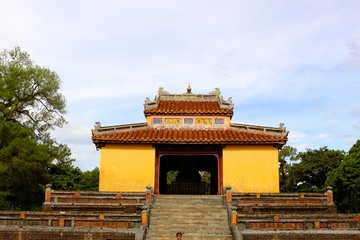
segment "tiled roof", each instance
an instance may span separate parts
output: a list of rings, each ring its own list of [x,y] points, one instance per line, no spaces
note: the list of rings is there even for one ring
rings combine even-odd
[[[287,132],[277,128],[272,128],[267,132],[265,128],[262,131],[258,130],[252,130],[244,125],[233,125],[227,129],[213,128],[206,129],[202,128],[158,128],[150,127],[145,124],[137,124],[135,127],[130,125],[118,126],[114,128],[102,128],[93,130],[92,140],[97,147],[100,147],[107,143],[116,143],[123,144],[127,143],[170,144],[234,144],[238,145],[247,144],[269,144],[282,145],[286,144],[288,131]]]
[[[173,94],[166,91],[160,87],[157,95],[154,100],[146,99],[144,105],[144,112],[145,116],[158,115],[202,115],[227,116],[232,117],[233,113],[233,107],[232,99],[224,100],[218,88],[208,94],[196,94],[191,92],[191,88],[192,87],[188,86],[187,93],[181,94]]]
[[[192,101],[186,100],[182,101],[176,100],[161,100],[156,108],[149,109],[145,109],[144,112],[145,116],[152,115],[185,115],[183,114],[190,115],[221,115],[232,116],[233,112],[233,109],[227,108],[221,108],[219,102],[216,100],[206,101],[202,100],[198,101]]]

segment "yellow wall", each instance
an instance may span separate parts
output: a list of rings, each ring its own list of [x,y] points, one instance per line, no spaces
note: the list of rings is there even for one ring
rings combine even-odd
[[[106,146],[101,148],[100,161],[100,170],[99,191],[144,191],[146,185],[154,187],[155,165],[155,150],[151,145],[117,144],[106,144]]]
[[[261,146],[257,145],[249,146],[234,146],[230,145],[223,149],[223,186],[231,186],[234,192],[249,193],[278,193],[279,191],[278,156],[278,149],[271,146]]]

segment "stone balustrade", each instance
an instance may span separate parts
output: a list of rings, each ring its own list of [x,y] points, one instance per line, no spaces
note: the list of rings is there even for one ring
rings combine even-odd
[[[0,239],[61,239],[101,239],[124,240],[134,240],[141,230],[143,230],[142,219],[142,211],[148,207],[152,200],[152,192],[150,187],[147,187],[145,192],[126,192],[122,193],[116,192],[61,191],[52,190],[50,185],[47,185],[42,212],[0,212]]]
[[[231,205],[231,224],[236,225],[243,239],[304,239],[353,239],[360,240],[360,214],[338,214],[333,199],[332,189],[328,188],[327,192],[323,194],[319,193],[277,194],[249,194],[233,193],[230,187],[227,187],[224,196],[225,202]]]

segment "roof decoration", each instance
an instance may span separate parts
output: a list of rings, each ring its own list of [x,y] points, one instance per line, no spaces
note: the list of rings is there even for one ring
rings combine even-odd
[[[146,99],[144,105],[144,112],[145,116],[158,115],[210,115],[227,116],[232,117],[234,105],[233,105],[231,97],[226,100],[224,100],[219,89],[220,88],[216,88],[208,94],[195,94],[191,92],[192,90],[189,83],[187,88],[187,92],[182,94],[173,94],[165,91],[163,87],[159,87],[158,93],[155,97],[154,100]]]

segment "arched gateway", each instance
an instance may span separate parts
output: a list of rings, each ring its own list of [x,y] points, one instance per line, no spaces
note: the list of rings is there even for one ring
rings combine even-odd
[[[100,176],[99,191],[143,191],[144,187],[148,185],[153,187],[156,194],[221,194],[224,186],[232,186],[235,192],[279,193],[278,156],[278,150],[286,143],[288,132],[281,123],[279,128],[230,123],[233,113],[233,104],[231,98],[225,101],[217,88],[208,94],[193,94],[189,85],[185,94],[171,94],[160,88],[154,100],[146,99],[144,106],[144,112],[146,119],[146,123],[132,124],[102,127],[98,123],[92,131],[92,139],[97,149],[101,149],[100,160]]]

